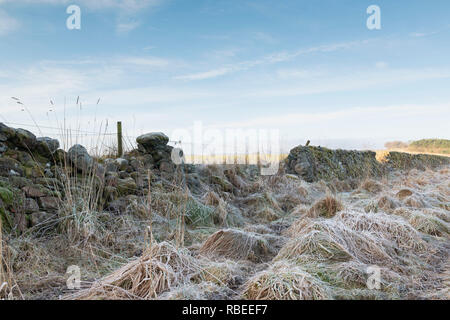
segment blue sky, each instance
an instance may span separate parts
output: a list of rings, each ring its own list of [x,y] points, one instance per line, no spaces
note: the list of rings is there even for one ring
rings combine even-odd
[[[450,23],[448,19],[450,4],[447,0],[424,1],[362,0],[281,1],[211,0],[100,0],[96,1],[34,0],[0,0],[0,121],[55,127],[65,114],[69,125],[95,130],[99,122],[123,120],[127,135],[133,136],[150,131],[163,131],[169,134],[176,129],[189,128],[197,121],[210,128],[257,128],[278,129],[285,145],[291,147],[310,138],[314,144],[348,148],[379,148],[385,141],[395,139],[406,140],[422,138],[450,138],[448,126],[450,118]],[[76,3],[81,9],[81,30],[67,30],[66,25],[66,7]],[[366,27],[367,7],[374,4],[381,8],[381,30],[370,30]],[[11,96],[18,97],[26,104],[29,114],[13,101]],[[83,104],[81,112],[76,105],[78,95]],[[51,129],[43,130],[43,134],[52,134]]]

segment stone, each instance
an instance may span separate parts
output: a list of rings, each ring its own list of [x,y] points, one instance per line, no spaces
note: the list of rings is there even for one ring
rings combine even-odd
[[[5,143],[1,142],[0,143],[0,154],[1,154],[5,153],[8,149],[7,145]]]
[[[30,185],[22,188],[22,189],[25,193],[26,196],[32,198],[37,198],[46,196],[46,194],[44,191],[45,189],[40,186],[36,185]]]
[[[125,171],[121,171],[120,173],[119,171],[119,178],[121,179],[125,179],[130,177],[130,173],[129,173]]]
[[[152,157],[156,164],[157,163],[162,160],[172,161],[171,160],[171,155],[173,148],[173,147],[165,145],[163,146],[158,146],[153,149],[151,153]]]
[[[4,176],[8,176],[11,175],[11,171],[16,171],[19,175],[23,175],[24,171],[23,166],[16,160],[9,157],[3,156],[1,157],[0,158],[0,175]]]
[[[81,171],[85,171],[90,170],[93,166],[94,162],[93,158],[89,155],[85,147],[81,145],[77,144],[77,145],[72,146],[69,150],[67,155],[69,159],[76,168]]]
[[[55,163],[65,167],[67,162],[66,160],[68,159],[67,152],[61,149],[59,149],[54,152],[54,153],[51,160]]]
[[[145,154],[142,158],[142,161],[145,169],[149,169],[153,168],[154,162],[154,161],[153,157],[149,154]]]
[[[127,169],[128,165],[129,165],[128,160],[121,158],[119,158],[115,160],[116,163],[119,171],[125,171]]]
[[[40,154],[44,156],[49,158],[59,149],[60,145],[59,141],[58,140],[47,137],[39,137],[41,138],[37,138],[37,140],[36,151]]]
[[[42,177],[35,180],[36,184],[41,185],[51,190],[61,190],[64,188],[64,184],[60,181],[58,179],[54,178],[53,178]]]
[[[26,186],[33,184],[31,180],[23,177],[9,177],[7,181],[11,184],[10,185],[16,188],[21,189]]]
[[[45,223],[49,222],[55,218],[55,215],[51,213],[40,211],[39,211],[31,214],[31,223],[33,227],[36,226],[41,225]]]
[[[9,127],[2,123],[0,123],[0,141],[5,142],[15,137],[16,133],[15,129]]]
[[[36,136],[34,134],[27,130],[19,128],[15,130],[16,134],[12,140],[15,145],[28,151],[31,151],[35,149],[37,142]]]
[[[175,167],[174,164],[164,160],[162,161],[161,161],[159,165],[160,171],[168,173],[173,173],[175,171]]]
[[[106,159],[104,163],[105,167],[105,170],[107,174],[111,172],[117,172],[118,170],[119,165],[118,164],[114,159]]]
[[[139,145],[143,146],[146,151],[150,151],[154,148],[161,145],[165,146],[169,142],[169,138],[163,133],[159,132],[153,132],[155,133],[150,133],[139,136],[136,140]]]
[[[138,171],[140,169],[144,167],[144,163],[141,161],[133,157],[133,158],[130,159],[129,164],[134,171]]]
[[[23,206],[23,210],[25,214],[31,214],[39,211],[39,206],[35,200],[30,198],[26,198],[24,201]]]
[[[137,190],[137,186],[135,181],[133,178],[129,177],[129,178],[122,179],[118,179],[117,189],[118,191],[121,196],[126,195],[132,194],[136,192]]]
[[[57,211],[59,208],[59,199],[55,197],[51,197],[47,196],[49,197],[42,197],[38,199],[40,209],[41,209],[44,211]]]

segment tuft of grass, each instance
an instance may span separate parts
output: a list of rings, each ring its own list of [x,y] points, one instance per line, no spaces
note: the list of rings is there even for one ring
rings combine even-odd
[[[267,270],[258,273],[244,284],[243,298],[251,300],[324,300],[331,299],[329,289],[325,283],[311,275],[299,267],[287,261],[279,261],[273,265]]]
[[[275,258],[275,261],[286,260],[284,259],[293,260],[309,260],[313,259],[315,261],[347,261],[353,258],[344,245],[335,240],[331,235],[325,232],[317,230],[311,230],[311,231],[300,235],[292,239],[286,243]]]
[[[200,271],[191,254],[185,249],[178,248],[170,243],[164,242],[158,244],[154,243],[144,252],[140,258],[130,262],[102,279],[96,282],[89,288],[78,292],[72,295],[67,296],[66,299],[87,300],[110,299],[153,299],[179,285],[189,283],[190,278]]]
[[[408,221],[415,229],[419,231],[430,235],[442,237],[440,236],[448,236],[450,233],[450,225],[446,222],[433,215],[427,215],[423,213],[418,211],[414,211],[409,217]]]
[[[342,203],[334,197],[330,195],[314,203],[314,205],[312,206],[308,212],[308,216],[313,217],[323,217],[330,218],[334,216],[338,212],[344,209],[344,207]]]
[[[365,179],[361,185],[361,189],[371,193],[377,193],[381,192],[383,188],[381,184],[377,181],[370,179]]]
[[[198,252],[204,256],[225,258],[237,260],[243,260],[247,259],[253,261],[261,261],[270,251],[270,247],[267,241],[260,235],[254,233],[231,229],[226,229],[217,231],[206,240]]]

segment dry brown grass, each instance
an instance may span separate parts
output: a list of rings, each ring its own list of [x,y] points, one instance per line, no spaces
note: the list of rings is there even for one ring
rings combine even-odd
[[[273,265],[268,269],[257,274],[246,282],[242,296],[246,299],[253,300],[323,300],[331,298],[326,284],[314,277],[297,266],[287,261],[279,261]]]
[[[320,261],[348,260],[353,258],[363,263],[397,266],[399,259],[404,259],[400,255],[399,250],[404,254],[421,255],[426,253],[429,248],[421,238],[418,232],[402,218],[381,213],[363,213],[351,211],[343,211],[331,219],[319,219],[301,218],[288,229],[286,235],[293,237],[279,252],[275,260],[291,259],[298,260],[312,259]]]
[[[308,212],[308,216],[315,218],[318,217],[323,217],[330,218],[334,216],[337,212],[343,210],[344,208],[343,204],[338,200],[334,197],[330,195],[320,200],[315,203],[314,204]]]
[[[361,185],[361,189],[371,193],[378,193],[382,191],[383,190],[383,186],[377,181],[370,179],[365,179]]]
[[[152,299],[157,297],[162,293],[168,291],[172,288],[184,283],[189,282],[190,278],[200,270],[192,257],[186,249],[178,249],[170,243],[165,242],[158,244],[152,244],[143,254],[140,258],[129,263],[104,278],[93,284],[91,288],[79,292],[65,298],[69,299],[86,300],[99,299]]]
[[[401,190],[396,193],[396,197],[401,200],[403,200],[408,197],[413,195],[413,191],[409,189],[403,189]]]
[[[394,199],[387,195],[383,195],[378,199],[377,204],[378,207],[386,212],[392,212],[401,205],[400,204],[396,199]]]
[[[288,242],[279,252],[275,260],[278,261],[287,259],[292,260],[309,260],[313,259],[315,261],[347,261],[353,258],[351,255],[343,244],[333,239],[332,235],[322,231],[316,230],[312,230],[306,233],[302,233]]]
[[[209,237],[202,246],[199,251],[199,254],[211,257],[216,257],[233,259],[238,260],[246,259],[254,261],[259,261],[270,252],[269,244],[262,236],[254,233],[246,232],[239,230],[227,229],[218,231]]]
[[[419,231],[430,235],[442,237],[440,236],[448,236],[450,233],[450,225],[446,222],[433,215],[423,213],[418,211],[414,211],[409,217],[408,221],[415,229]]]

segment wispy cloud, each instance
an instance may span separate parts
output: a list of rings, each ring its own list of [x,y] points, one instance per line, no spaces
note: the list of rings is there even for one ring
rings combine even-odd
[[[156,67],[165,67],[169,65],[169,60],[163,59],[164,58],[150,57],[128,57],[120,59],[119,60],[118,62],[125,64],[129,64],[141,66]]]
[[[388,67],[389,66],[387,62],[383,61],[379,61],[377,62],[376,62],[375,66],[377,67],[375,68],[383,69]]]
[[[278,77],[282,79],[303,79],[316,77],[325,75],[325,72],[317,70],[312,70],[292,69],[281,69],[277,71],[276,72]]]
[[[138,21],[132,21],[128,22],[122,22],[117,24],[116,28],[116,32],[119,34],[127,34],[140,26],[141,23]]]
[[[134,11],[139,10],[146,8],[159,6],[166,1],[164,0],[94,0],[79,0],[75,3],[81,6],[85,6],[91,9],[100,9],[111,8]],[[74,1],[70,0],[0,0],[0,4],[5,3],[13,3],[36,4],[61,5],[73,4]]]
[[[432,35],[439,33],[439,31],[435,31],[433,32],[416,32],[410,33],[410,36],[415,37],[424,37]]]
[[[9,15],[4,10],[0,10],[0,36],[3,36],[9,34],[19,28],[20,24],[17,20]]]
[[[261,41],[270,44],[274,44],[278,42],[278,41],[276,38],[269,34],[264,32],[254,32],[253,34],[253,38],[258,41]]]
[[[183,80],[200,80],[209,79],[225,75],[230,73],[247,70],[260,65],[273,64],[292,60],[300,56],[314,53],[335,52],[333,51],[348,49],[358,45],[367,44],[370,40],[365,40],[361,41],[357,41],[331,44],[300,49],[292,52],[287,51],[270,54],[258,59],[239,62],[210,70],[208,71],[178,76],[174,79]]]
[[[253,91],[249,91],[245,96],[252,97],[264,98],[273,97],[289,97],[338,92],[353,91],[368,88],[374,88],[420,81],[436,79],[450,79],[450,69],[434,69],[428,68],[426,69],[387,69],[365,70],[357,72],[351,71],[347,74],[341,74],[334,76],[321,77],[316,80],[281,86],[274,88],[259,88]]]
[[[180,76],[175,77],[175,79],[180,80],[202,80],[214,78],[225,75],[234,71],[234,69],[232,68],[219,68],[221,69],[211,70],[206,72],[190,74],[186,75]]]

